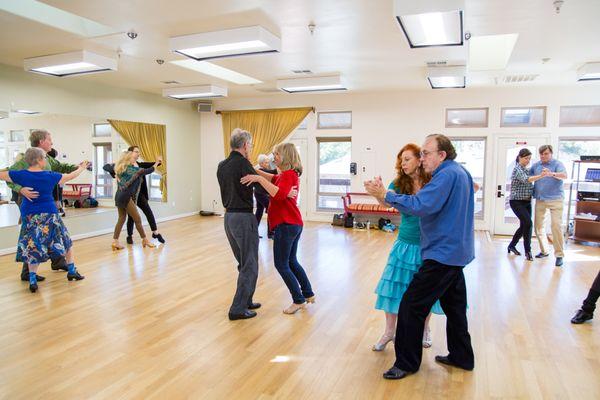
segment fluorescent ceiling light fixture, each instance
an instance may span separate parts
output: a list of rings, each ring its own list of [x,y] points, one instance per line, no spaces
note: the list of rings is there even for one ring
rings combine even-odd
[[[163,89],[162,93],[163,97],[168,97],[180,100],[194,99],[201,98],[223,97],[227,97],[227,90],[228,89],[213,85],[204,85],[200,86],[182,87],[175,88],[171,88]]]
[[[439,46],[459,46],[463,45],[463,20],[464,0],[421,0],[417,1],[401,0],[394,0],[394,15],[407,39],[411,48],[415,48]]]
[[[466,88],[466,70],[465,66],[453,66],[451,67],[431,67],[427,69],[427,78],[432,89],[453,88]]]
[[[348,90],[342,82],[340,75],[335,76],[315,77],[296,79],[285,79],[277,80],[277,88],[290,93],[305,92],[328,91]]]
[[[187,35],[170,38],[169,43],[170,50],[174,52],[199,61],[209,59],[256,54],[278,52],[281,50],[281,39],[260,26],[252,26],[248,27],[210,32]]]
[[[1,111],[0,109],[0,119],[4,119],[9,117],[9,113],[6,111]]]
[[[177,60],[170,63],[214,77],[241,85],[256,84],[262,83],[263,82],[248,76],[226,68],[204,61],[199,62],[194,60]]]
[[[113,28],[79,16],[41,2],[34,0],[0,0],[0,9],[7,12],[30,20],[87,38],[110,35],[120,32]]]
[[[53,55],[30,58],[24,60],[24,68],[26,71],[55,76],[61,77],[73,75],[94,73],[117,70],[117,59],[104,56],[84,50],[73,52]]]
[[[31,115],[40,114],[40,112],[31,110],[23,109],[16,109],[11,111],[22,114]]]
[[[600,62],[595,62],[593,63],[587,63],[578,69],[577,73],[578,81],[600,80]]]
[[[518,34],[513,34],[490,35],[484,36],[473,36],[469,41],[469,61],[468,63],[470,72],[471,71],[504,70],[507,66],[509,60],[515,45],[518,38]]]

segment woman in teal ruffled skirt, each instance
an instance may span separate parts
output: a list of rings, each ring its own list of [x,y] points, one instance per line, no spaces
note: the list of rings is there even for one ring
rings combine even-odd
[[[420,233],[419,218],[402,212],[398,236],[390,252],[387,263],[380,280],[375,290],[377,297],[375,308],[384,311],[386,316],[386,328],[378,343],[373,346],[373,351],[382,351],[389,342],[394,340],[398,312],[400,303],[404,294],[414,275],[422,265],[420,242]],[[423,170],[420,161],[420,147],[414,144],[407,144],[398,153],[396,165],[397,175],[396,179],[390,184],[389,189],[398,193],[411,194],[417,193],[432,177]],[[431,347],[431,341],[428,315],[426,321],[423,342],[423,347]],[[431,311],[437,314],[443,314],[440,304],[436,301]]]

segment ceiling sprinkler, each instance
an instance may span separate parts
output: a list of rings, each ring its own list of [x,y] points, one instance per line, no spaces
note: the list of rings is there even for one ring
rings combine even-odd
[[[315,26],[314,22],[310,22],[308,26],[309,31],[312,36],[314,33],[314,32],[316,25]]]
[[[554,8],[556,13],[559,14],[562,6],[564,4],[564,0],[554,0],[553,3]]]

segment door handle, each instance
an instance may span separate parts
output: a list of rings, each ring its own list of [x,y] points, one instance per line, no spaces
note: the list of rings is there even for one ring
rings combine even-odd
[[[498,191],[497,194],[497,198],[504,197],[504,194],[500,191]]]

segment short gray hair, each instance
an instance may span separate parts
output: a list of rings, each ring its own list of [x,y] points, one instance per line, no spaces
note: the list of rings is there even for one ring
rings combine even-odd
[[[231,133],[230,144],[231,149],[234,150],[242,149],[245,144],[252,142],[252,138],[251,134],[247,131],[239,128],[235,128]]]
[[[32,147],[38,147],[41,141],[45,140],[50,134],[48,131],[44,130],[35,130],[33,131],[32,131],[29,138],[31,146]]]
[[[553,149],[552,145],[546,144],[548,145],[543,145],[539,147],[539,154],[541,154],[548,150],[553,154]]]
[[[27,149],[24,156],[24,160],[29,166],[33,166],[37,165],[39,161],[45,158],[46,156],[45,151],[40,148],[36,147],[32,147]]]
[[[258,163],[260,164],[267,161],[270,161],[269,156],[268,156],[264,154],[260,154],[257,159]]]

